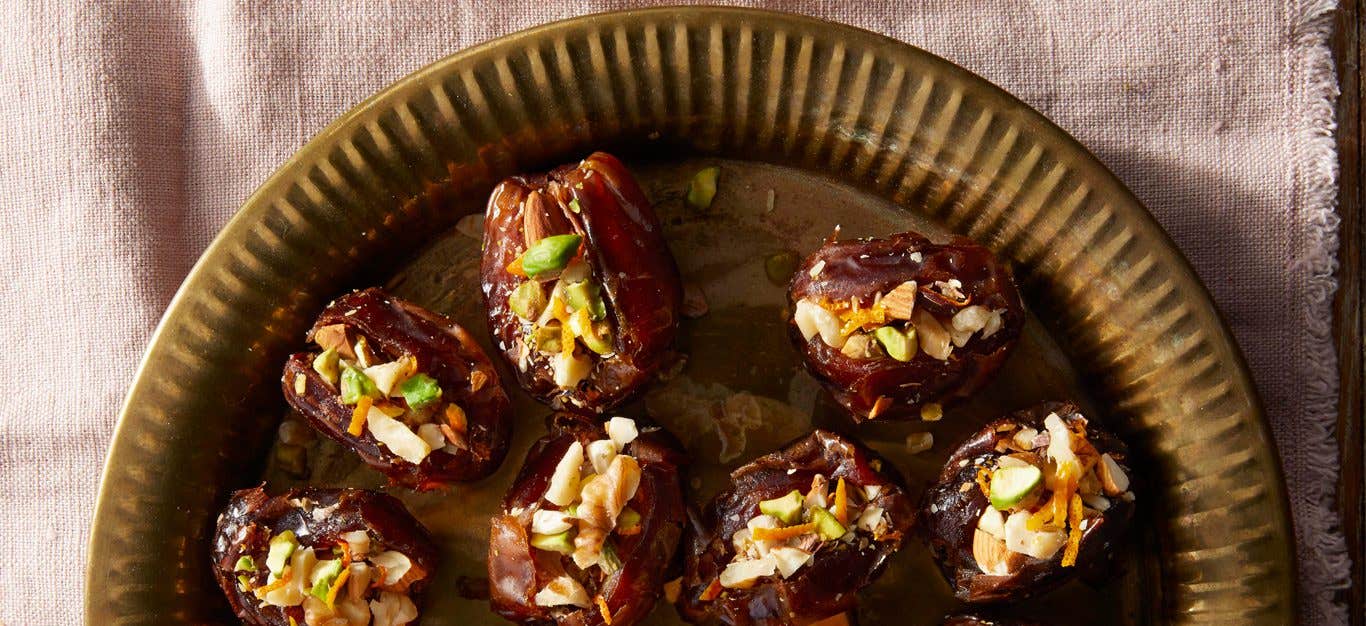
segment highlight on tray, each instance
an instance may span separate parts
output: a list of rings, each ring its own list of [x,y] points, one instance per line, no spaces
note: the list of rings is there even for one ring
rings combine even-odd
[[[940,419],[944,403],[967,397],[989,381],[1015,344],[1025,321],[1023,304],[1010,273],[985,247],[961,236],[940,245],[917,233],[907,232],[886,237],[839,241],[832,239],[808,256],[792,277],[787,294],[792,314],[788,330],[809,371],[858,422],[874,419]]]
[[[681,484],[686,458],[678,442],[664,429],[624,417],[614,417],[601,424],[593,417],[561,412],[551,417],[549,433],[533,445],[521,470],[492,521],[488,567],[492,610],[510,620],[527,624],[593,625],[630,626],[646,616],[661,594],[666,573],[676,551],[687,518]]]
[[[374,288],[344,294],[325,308],[306,337],[315,349],[292,355],[285,365],[282,386],[286,399],[314,428],[358,454],[367,464],[385,474],[393,484],[423,490],[439,488],[454,482],[475,480],[496,471],[506,453],[511,429],[510,403],[495,368],[471,335],[454,321]]]
[[[924,497],[920,523],[943,573],[959,599],[970,602],[1016,601],[1050,590],[1078,573],[1093,579],[1104,573],[1128,526],[1135,506],[1127,448],[1119,439],[1082,415],[1075,404],[1049,401],[1011,414],[985,426],[956,449]]]
[[[236,491],[218,520],[212,552],[214,574],[237,616],[246,624],[261,626],[397,626],[418,621],[420,597],[438,563],[437,549],[428,533],[395,498],[367,490],[304,488],[270,498],[262,487]]]
[[[894,467],[861,444],[828,431],[817,430],[778,451],[759,458],[731,473],[731,486],[712,500],[685,538],[685,569],[678,601],[681,616],[694,623],[751,624],[808,624],[855,608],[858,591],[881,575],[890,557],[899,550],[915,518],[914,508]]]
[[[554,407],[604,412],[629,398],[651,379],[665,361],[677,331],[682,292],[678,270],[665,241],[661,225],[643,191],[619,160],[599,151],[576,164],[562,166],[547,173],[516,176],[503,181],[492,193],[485,216],[481,278],[490,327],[498,346],[528,392]]]

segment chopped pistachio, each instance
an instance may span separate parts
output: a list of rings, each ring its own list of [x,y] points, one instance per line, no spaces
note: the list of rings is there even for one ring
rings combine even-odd
[[[564,290],[565,303],[572,312],[581,309],[587,309],[592,320],[603,320],[606,316],[605,304],[601,296],[601,290],[599,285],[590,279],[569,284]]]
[[[883,347],[887,354],[897,361],[906,362],[910,361],[915,355],[917,348],[913,328],[909,334],[890,326],[881,326],[874,331],[874,336]]]
[[[419,373],[404,381],[400,386],[400,391],[409,407],[413,409],[422,409],[439,401],[442,396],[442,390],[436,380],[424,373]]]
[[[589,314],[585,310],[581,310],[569,318],[570,330],[591,350],[600,355],[610,354],[613,350],[612,339],[612,333],[610,325],[604,322],[592,322]]]
[[[532,547],[542,550],[564,554],[570,554],[574,551],[574,547],[571,535],[573,530],[567,530],[562,532],[550,535],[533,533],[530,542]]]
[[[824,540],[834,540],[843,537],[847,530],[844,525],[837,520],[834,515],[825,509],[820,507],[816,507],[811,510],[812,516],[812,521],[816,523],[818,533]]]
[[[804,496],[798,490],[794,490],[781,497],[761,501],[758,506],[763,514],[770,515],[789,525],[793,524],[800,520],[803,509]]]
[[[706,209],[710,207],[716,194],[720,168],[716,166],[711,166],[698,171],[691,180],[687,188],[686,197],[687,204],[697,209]]]
[[[548,353],[557,353],[562,350],[561,339],[561,334],[559,326],[547,326],[537,327],[530,335],[532,347],[541,352]]]
[[[332,585],[339,575],[342,569],[342,561],[338,559],[319,561],[310,574],[310,580],[314,583],[310,594],[319,599],[326,600]]]
[[[640,513],[629,507],[624,507],[617,519],[617,528],[623,530],[629,530],[638,526],[642,521],[642,517]]]
[[[510,309],[519,317],[526,320],[535,320],[546,307],[548,301],[540,284],[536,281],[526,281],[513,290],[508,299]]]
[[[609,575],[621,569],[622,563],[611,543],[604,542],[601,549],[601,558],[598,564],[603,571]]]
[[[339,364],[340,356],[336,349],[330,348],[317,355],[312,363],[313,369],[325,380],[330,384],[336,385],[339,377]]]
[[[299,546],[293,530],[285,530],[270,539],[266,564],[272,580],[279,578],[293,553]]]
[[[581,206],[577,198],[570,199],[568,206],[572,212],[577,214],[581,212]]]
[[[343,403],[349,405],[356,405],[362,396],[378,397],[379,393],[373,381],[361,371],[352,367],[346,367],[342,372],[340,378],[341,394]]]
[[[576,253],[582,240],[582,236],[577,234],[563,234],[543,238],[531,246],[520,258],[523,270],[529,277],[536,278],[546,274],[562,270]]]
[[[242,555],[237,561],[234,567],[234,571],[255,571],[256,567],[253,557],[246,555]]]

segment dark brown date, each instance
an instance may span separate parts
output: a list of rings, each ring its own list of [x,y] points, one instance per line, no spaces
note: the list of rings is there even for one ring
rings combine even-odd
[[[682,487],[682,469],[688,462],[678,442],[666,431],[640,422],[639,436],[623,450],[639,463],[639,484],[627,505],[641,516],[638,523],[628,535],[625,530],[608,532],[605,542],[617,559],[613,572],[599,564],[580,569],[573,556],[533,547],[531,525],[536,512],[566,510],[544,499],[558,464],[575,442],[587,450],[590,443],[608,438],[604,428],[593,417],[561,412],[550,417],[549,434],[534,443],[519,474],[504,499],[501,513],[492,519],[488,568],[491,605],[495,613],[513,621],[526,624],[593,625],[631,626],[647,616],[661,594],[666,573],[678,546],[686,516]],[[537,593],[561,575],[573,578],[591,599],[589,607],[537,605]],[[575,504],[580,517],[588,518],[583,502]],[[587,533],[580,521],[578,537]]]
[[[759,458],[731,473],[732,486],[715,497],[691,527],[685,539],[685,570],[677,607],[684,618],[693,623],[792,625],[813,623],[855,608],[858,591],[874,581],[881,574],[891,556],[898,551],[915,518],[914,506],[904,491],[904,483],[891,464],[857,442],[823,430],[817,430],[778,451]],[[857,529],[852,540],[834,539],[822,541],[814,534],[805,547],[814,553],[808,562],[789,577],[767,576],[747,588],[725,588],[720,585],[721,574],[737,555],[732,538],[760,513],[760,502],[798,491],[807,494],[819,474],[833,487],[841,477],[852,492],[859,493],[871,486],[880,491],[865,504],[882,508],[887,525],[877,537]]]
[[[473,337],[462,327],[443,316],[390,295],[375,287],[346,294],[325,307],[307,337],[312,342],[341,349],[339,372],[348,360],[361,360],[354,346],[363,339],[371,361],[378,363],[402,361],[413,364],[408,377],[423,374],[440,386],[440,396],[432,405],[419,408],[410,406],[396,383],[389,396],[372,398],[374,404],[398,415],[396,419],[411,431],[420,431],[422,423],[431,424],[441,435],[440,448],[430,446],[430,453],[417,464],[401,456],[366,427],[356,434],[351,429],[357,403],[344,401],[344,376],[325,376],[314,364],[319,352],[294,353],[285,364],[282,387],[286,400],[317,430],[357,453],[367,464],[389,477],[391,483],[424,491],[485,477],[497,469],[506,453],[511,429],[510,403],[495,368]]]
[[[986,425],[951,454],[937,481],[926,491],[921,508],[921,525],[943,574],[960,600],[976,603],[1014,602],[1049,591],[1076,575],[1095,581],[1110,569],[1113,555],[1125,533],[1134,510],[1132,491],[1128,489],[1128,449],[1117,437],[1084,418],[1072,403],[1047,402],[1015,413]],[[1025,460],[1045,469],[1045,479],[1020,505],[1027,511],[1046,508],[1054,494],[1046,473],[1054,465],[1047,448],[1053,438],[1044,424],[1047,417],[1055,413],[1071,430],[1085,432],[1085,443],[1073,443],[1084,466],[1083,484],[1073,492],[1099,489],[1108,509],[1100,510],[1084,505],[1081,524],[1077,524],[1079,543],[1074,565],[1063,566],[1066,545],[1047,559],[1011,551],[1005,552],[979,528],[980,519],[991,505],[983,480],[1005,455]],[[1108,454],[1123,472],[1126,495],[1109,495],[1098,466],[1100,454]],[[1038,432],[1032,443],[1023,443],[1025,428]],[[1073,530],[1070,520],[1062,532],[1069,533]],[[993,575],[984,571],[1002,565]]]
[[[347,611],[361,611],[368,623],[371,617],[370,600],[397,601],[400,596],[415,604],[438,564],[438,551],[427,530],[395,498],[367,490],[310,488],[292,490],[272,498],[260,487],[234,492],[225,511],[219,516],[212,551],[213,571],[236,615],[246,624],[265,626],[287,626],[320,623],[329,616],[352,617],[352,623],[361,623],[358,616],[348,615]],[[351,572],[340,582],[333,607],[325,609],[321,599],[306,593],[296,593],[293,600],[303,600],[291,606],[277,606],[264,601],[255,591],[271,590],[268,566],[271,539],[287,531],[293,533],[294,553],[309,548],[316,554],[315,569],[325,560],[359,564],[354,573],[372,572],[363,585],[348,584]],[[375,556],[385,551],[405,555],[410,565],[398,581],[386,582],[376,562],[390,562]],[[290,561],[289,569],[283,571],[284,586],[307,574],[293,571],[303,561]],[[359,544],[368,548],[364,553],[352,548],[357,531],[364,534]]]
[[[788,330],[809,371],[858,422],[870,419],[909,419],[922,417],[922,408],[967,397],[990,380],[1016,342],[1025,321],[1024,306],[1008,269],[986,248],[963,237],[953,237],[947,244],[937,244],[920,234],[909,232],[881,238],[828,242],[804,260],[789,284],[789,303],[794,314]],[[890,336],[898,345],[887,345],[877,334],[882,326],[899,332]]]
[[[521,386],[534,396],[556,408],[575,408],[599,413],[621,403],[640,390],[664,362],[677,332],[682,291],[678,270],[665,241],[661,225],[645,195],[627,169],[615,158],[599,151],[575,165],[566,165],[544,174],[522,175],[505,180],[493,191],[486,213],[481,270],[482,286],[491,329],[497,345],[517,373]],[[596,332],[602,335],[592,349],[586,339],[571,340],[568,353],[558,328],[572,327],[565,317],[553,315],[558,291],[575,282],[587,281],[605,316],[594,316]],[[556,235],[578,235],[582,241],[571,262],[587,266],[528,277],[520,259],[530,246]],[[522,318],[510,303],[516,290],[530,281],[539,299],[521,309],[533,319]]]

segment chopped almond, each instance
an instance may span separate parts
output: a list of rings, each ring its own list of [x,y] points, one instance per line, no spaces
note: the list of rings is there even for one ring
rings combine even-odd
[[[544,238],[553,234],[545,199],[540,191],[532,191],[525,200],[523,211],[524,242],[529,247]]]
[[[982,572],[992,575],[1003,575],[1011,572],[1023,562],[1023,555],[1010,551],[1007,547],[1005,541],[977,528],[974,532],[973,545],[973,556]]]
[[[892,404],[892,399],[886,396],[879,396],[872,407],[869,412],[869,419],[874,419],[879,415],[886,411]]]
[[[1101,456],[1096,468],[1106,495],[1117,496],[1128,490],[1130,481],[1126,473],[1107,452]]]
[[[355,359],[356,355],[348,340],[345,324],[332,324],[315,329],[312,340],[324,350],[333,349],[343,358]]]
[[[892,319],[903,320],[910,320],[918,292],[918,287],[916,281],[906,281],[882,297],[881,304],[886,308],[887,316]]]

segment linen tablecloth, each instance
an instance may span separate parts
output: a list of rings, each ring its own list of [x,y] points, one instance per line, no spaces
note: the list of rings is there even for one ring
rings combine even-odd
[[[11,625],[79,623],[87,538],[101,466],[122,398],[152,329],[192,263],[244,198],[295,150],[337,115],[397,78],[465,46],[548,21],[630,4],[560,0],[397,3],[386,0],[286,3],[209,0],[193,3],[11,0],[0,4],[0,208],[0,364],[10,395],[0,406],[0,622]],[[1145,202],[1191,260],[1225,314],[1252,367],[1284,461],[1294,515],[1305,623],[1344,623],[1346,610],[1332,598],[1347,582],[1347,555],[1333,500],[1338,464],[1333,431],[1337,388],[1330,316],[1336,237],[1333,105],[1336,90],[1327,42],[1332,2],[1218,2],[1105,0],[1012,2],[947,0],[943,2],[773,2],[772,6],[857,25],[917,45],[977,72],[1039,109],[1090,148]]]

